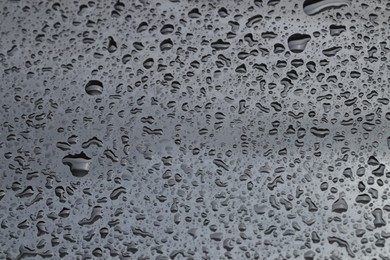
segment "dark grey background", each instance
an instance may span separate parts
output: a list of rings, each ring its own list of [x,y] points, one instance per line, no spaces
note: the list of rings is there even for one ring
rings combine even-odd
[[[27,1],[5,0],[0,2],[1,127],[0,132],[0,258],[19,259],[28,256],[35,258],[70,259],[350,259],[389,259],[387,222],[389,217],[388,193],[389,104],[389,3],[385,1],[219,1]]]

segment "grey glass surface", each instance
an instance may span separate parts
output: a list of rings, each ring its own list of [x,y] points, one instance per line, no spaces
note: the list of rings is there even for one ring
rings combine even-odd
[[[0,5],[0,95],[1,99],[0,150],[0,259],[210,259],[390,259],[389,230],[389,179],[390,120],[389,99],[390,1],[315,0],[187,1],[181,0],[143,1],[39,1],[1,0]]]

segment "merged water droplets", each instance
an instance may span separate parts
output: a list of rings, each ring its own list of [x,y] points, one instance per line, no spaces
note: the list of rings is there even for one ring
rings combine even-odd
[[[90,168],[91,160],[85,153],[81,152],[80,154],[69,155],[65,156],[62,160],[63,164],[68,165],[72,174],[78,177],[82,177],[88,174]]]
[[[304,51],[308,42],[309,42],[311,38],[310,35],[304,34],[292,34],[288,39],[288,46],[290,50],[294,53],[300,53]]]
[[[303,5],[303,9],[306,14],[311,16],[324,11],[327,10],[334,8],[338,8],[349,5],[351,2],[351,0],[305,0]]]
[[[228,42],[224,42],[224,41],[220,39],[216,41],[211,43],[211,47],[217,50],[224,50],[229,48],[230,47],[230,43]]]

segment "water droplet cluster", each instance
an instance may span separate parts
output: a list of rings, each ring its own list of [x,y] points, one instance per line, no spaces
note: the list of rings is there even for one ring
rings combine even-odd
[[[388,201],[390,172],[389,51],[390,29],[389,25],[390,1],[314,0],[297,1],[259,0],[196,1],[192,0],[136,1],[53,1],[5,0],[0,2],[0,71],[0,117],[0,259],[195,259],[388,259],[390,205]]]

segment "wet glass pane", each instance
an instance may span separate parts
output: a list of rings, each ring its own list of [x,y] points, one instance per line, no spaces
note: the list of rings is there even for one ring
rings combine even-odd
[[[389,177],[390,121],[389,102],[390,2],[383,0],[362,1],[342,0],[256,0],[196,1],[174,0],[105,1],[1,0],[0,5],[0,177],[0,259],[135,259],[139,260],[192,259],[389,259]]]

